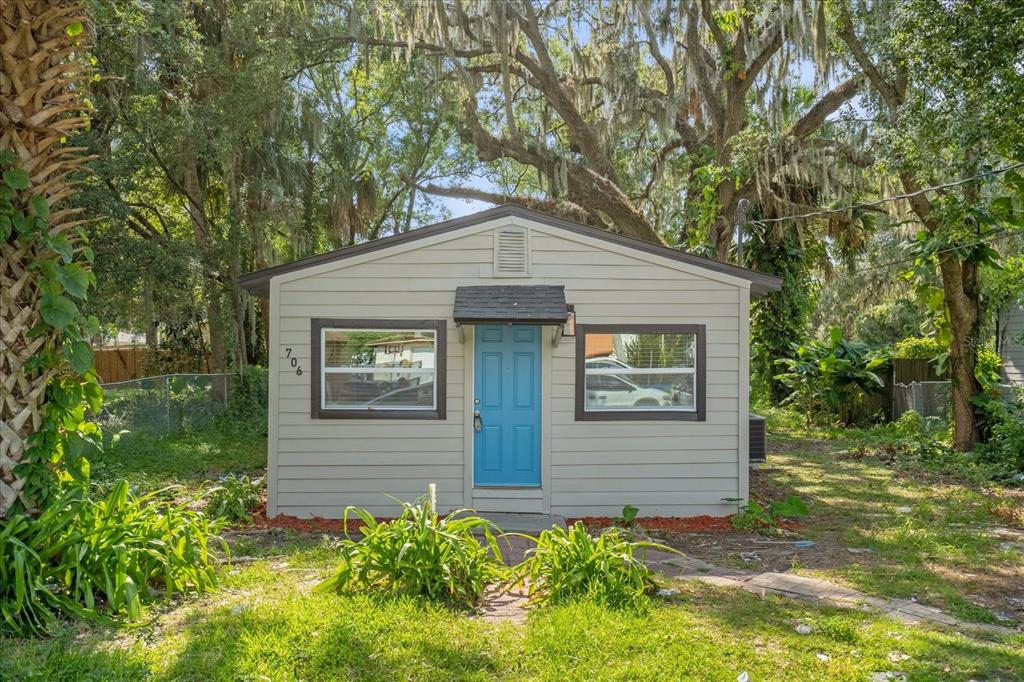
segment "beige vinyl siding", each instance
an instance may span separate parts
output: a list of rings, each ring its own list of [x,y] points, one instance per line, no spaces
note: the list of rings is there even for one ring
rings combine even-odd
[[[1003,323],[1002,336],[1004,340],[1001,355],[1003,362],[1003,372],[1008,382],[1012,384],[1024,384],[1024,303],[1010,306],[1003,316]]]
[[[721,498],[746,497],[745,458],[740,459],[741,426],[746,420],[746,366],[741,366],[747,282],[518,218],[505,218],[459,231],[277,277],[272,282],[272,338],[272,428],[270,513],[338,517],[348,503],[367,507],[376,514],[391,515],[397,510],[385,494],[408,500],[423,492],[429,482],[437,483],[443,507],[473,506],[494,511],[542,511],[571,516],[620,514],[623,504],[637,505],[643,515],[727,514],[736,508]],[[705,422],[574,421],[574,341],[566,338],[552,349],[549,328],[545,328],[542,362],[545,412],[542,435],[542,490],[539,497],[473,491],[471,473],[472,329],[465,330],[465,345],[451,317],[456,286],[491,284],[564,284],[567,301],[575,306],[578,324],[641,323],[704,324],[707,330],[707,418]],[[447,420],[317,420],[310,417],[310,379],[317,368],[310,366],[310,322],[311,318],[447,319]],[[530,228],[531,277],[492,278],[493,228],[511,223]],[[304,369],[300,377],[282,358],[289,347]]]

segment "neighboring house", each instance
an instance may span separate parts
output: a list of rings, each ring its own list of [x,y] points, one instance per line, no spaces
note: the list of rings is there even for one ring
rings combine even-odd
[[[359,505],[385,517],[398,511],[387,495],[411,501],[435,481],[443,509],[471,507],[484,512],[537,512],[569,516],[618,515],[627,503],[639,507],[641,515],[728,515],[748,493],[749,299],[780,289],[780,279],[512,206],[501,206],[481,213],[245,275],[239,283],[250,292],[270,298],[269,515],[340,517],[345,505]]]
[[[1024,385],[1024,300],[1009,303],[999,318],[997,341],[999,354],[1002,360],[1004,378],[1008,383]]]

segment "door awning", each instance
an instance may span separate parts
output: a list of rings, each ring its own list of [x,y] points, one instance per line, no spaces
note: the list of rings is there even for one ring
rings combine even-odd
[[[568,320],[568,310],[563,286],[545,285],[515,286],[511,285],[492,286],[460,286],[456,288],[453,320],[458,324],[505,324],[562,325]]]

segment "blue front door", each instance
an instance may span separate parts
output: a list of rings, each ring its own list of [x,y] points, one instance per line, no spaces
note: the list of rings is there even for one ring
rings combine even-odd
[[[540,351],[541,327],[514,325],[478,325],[475,329],[475,390],[473,410],[480,414],[474,420],[474,484],[478,486],[537,486],[541,485],[540,464],[540,414],[541,392]]]

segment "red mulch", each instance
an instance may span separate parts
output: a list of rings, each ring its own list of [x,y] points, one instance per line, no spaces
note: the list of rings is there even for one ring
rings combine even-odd
[[[637,519],[636,523],[645,529],[677,533],[686,533],[731,532],[735,530],[731,524],[730,517],[716,517],[706,515],[691,517],[645,517]],[[265,501],[256,510],[253,515],[253,526],[258,529],[290,529],[300,533],[312,533],[323,532],[340,533],[344,532],[343,520],[337,519],[326,519],[321,517],[301,518],[284,515],[279,515],[272,519],[266,518]],[[570,526],[579,520],[590,529],[608,528],[615,525],[615,519],[611,517],[581,517],[565,519]],[[802,525],[795,520],[779,519],[779,527],[792,530],[798,528]],[[360,519],[350,517],[348,521],[348,531],[352,533],[364,525]],[[390,520],[386,518],[377,518],[378,522]]]
[[[345,529],[342,519],[326,519],[321,517],[301,518],[285,515],[279,515],[272,519],[267,519],[264,501],[256,510],[253,515],[253,526],[258,529],[290,529],[300,533],[330,532],[337,533],[343,533]],[[364,525],[363,521],[356,517],[350,517],[347,522],[347,527],[350,534]],[[381,522],[390,519],[376,519]]]
[[[705,515],[692,517],[646,517],[638,518],[634,523],[647,530],[662,531],[672,533],[701,533],[738,532],[732,525],[730,516],[718,517]],[[593,529],[606,528],[615,525],[615,519],[611,517],[582,517],[566,519],[567,523],[571,525],[577,521],[581,521],[589,528]],[[779,519],[777,523],[779,528],[786,530],[797,530],[803,527],[802,523],[794,519]]]
[[[637,519],[636,523],[646,529],[681,533],[734,531],[728,517],[716,517],[704,515],[692,517],[645,517]],[[567,519],[567,523],[571,525],[577,521],[581,521],[589,528],[606,528],[614,525],[615,519],[611,517],[584,517]]]

